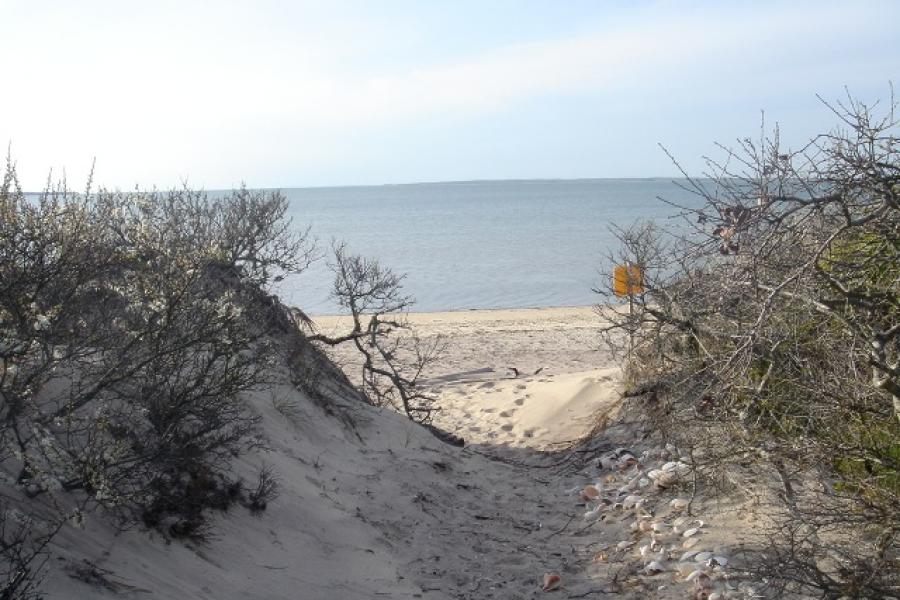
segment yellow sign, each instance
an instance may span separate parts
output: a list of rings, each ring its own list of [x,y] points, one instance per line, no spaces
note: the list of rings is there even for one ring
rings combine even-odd
[[[629,296],[644,292],[642,271],[638,265],[631,263],[627,263],[623,265],[615,265],[613,273],[613,291],[618,296]]]

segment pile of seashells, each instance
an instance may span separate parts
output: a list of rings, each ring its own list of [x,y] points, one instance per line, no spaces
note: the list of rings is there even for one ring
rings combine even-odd
[[[687,457],[678,458],[677,448],[670,444],[665,447],[645,451],[638,457],[628,449],[621,448],[605,453],[596,460],[596,480],[583,487],[579,486],[567,491],[573,495],[577,494],[589,509],[584,514],[584,520],[604,520],[615,515],[626,519],[633,514],[631,538],[609,546],[594,556],[595,562],[612,562],[630,560],[637,563],[637,575],[649,577],[670,573],[676,583],[688,584],[688,598],[695,600],[747,599],[760,597],[747,582],[732,586],[727,568],[729,563],[727,548],[720,547],[705,549],[702,541],[708,526],[704,520],[687,515],[691,501],[677,496],[665,504],[661,494],[689,476],[692,470]],[[660,590],[666,586],[660,578]]]

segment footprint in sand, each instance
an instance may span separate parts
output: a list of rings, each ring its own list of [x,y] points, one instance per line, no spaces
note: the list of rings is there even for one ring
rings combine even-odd
[[[477,426],[469,426],[468,429],[470,432],[477,433],[481,432],[481,427]]]
[[[509,418],[513,416],[515,412],[515,410],[508,410],[500,413],[499,414],[500,417]]]
[[[524,384],[518,384],[516,387],[516,389],[522,390],[527,388],[528,387]]]
[[[534,437],[535,430],[533,429],[526,429],[523,433],[523,437],[527,438],[531,438]]]
[[[508,424],[505,424],[500,427],[503,431],[510,432],[514,427],[514,425],[510,423],[506,423]]]
[[[491,407],[487,407],[482,409],[481,408],[481,412],[490,414],[491,412],[492,414],[495,410],[495,408]]]
[[[525,400],[525,398],[517,398],[514,403],[518,406],[522,406],[524,404]]]
[[[479,389],[493,388],[495,386],[494,382],[486,382],[479,385],[478,388]]]

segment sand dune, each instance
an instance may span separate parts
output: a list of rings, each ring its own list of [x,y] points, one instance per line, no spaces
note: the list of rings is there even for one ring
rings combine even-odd
[[[270,451],[243,456],[234,468],[248,479],[261,462],[274,467],[281,481],[281,495],[259,517],[239,508],[213,517],[216,536],[205,545],[171,541],[138,530],[119,532],[100,515],[90,515],[82,530],[67,526],[53,551],[53,568],[45,587],[46,599],[140,597],[177,600],[422,598],[427,599],[510,599],[543,597],[544,574],[563,590],[563,597],[600,597],[614,588],[620,598],[685,598],[683,577],[673,573],[648,573],[639,555],[634,511],[618,509],[587,519],[595,501],[586,502],[577,491],[600,478],[624,486],[635,470],[604,470],[596,459],[611,447],[637,444],[632,430],[619,428],[594,444],[594,450],[575,456],[563,447],[592,430],[601,415],[616,412],[619,402],[616,365],[596,345],[596,318],[590,308],[412,314],[423,336],[443,334],[451,341],[447,355],[427,379],[443,406],[437,423],[466,437],[466,448],[448,446],[395,412],[362,404],[337,386],[327,411],[284,382],[273,391],[292,407],[288,413],[276,411],[269,390],[247,398],[261,416]],[[645,493],[659,520],[671,523],[677,516],[666,494]],[[698,550],[721,551],[721,537],[709,522],[698,535]],[[321,329],[339,326],[339,318],[318,318]],[[352,364],[352,353],[334,352],[335,359]],[[602,494],[621,500],[610,486]]]

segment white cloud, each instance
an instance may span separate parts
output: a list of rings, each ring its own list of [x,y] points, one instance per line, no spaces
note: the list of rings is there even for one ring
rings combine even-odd
[[[391,126],[404,136],[404,127],[417,121],[499,113],[524,102],[560,94],[657,94],[663,104],[676,95],[737,94],[757,86],[789,91],[811,73],[823,76],[821,64],[840,56],[842,83],[852,84],[874,60],[871,54],[852,54],[857,41],[892,36],[889,4],[744,4],[738,5],[662,3],[621,16],[617,25],[537,43],[524,42],[438,63],[407,59],[400,66],[387,60],[367,60],[367,52],[377,55],[379,43],[389,43],[390,29],[383,21],[368,29],[364,20],[332,21],[323,34],[310,22],[292,36],[287,26],[233,7],[214,14],[174,4],[158,15],[147,9],[132,22],[125,10],[108,17],[84,14],[71,8],[42,13],[12,15],[30,26],[0,25],[0,56],[6,57],[4,79],[19,87],[0,95],[0,141],[12,139],[15,154],[35,170],[52,164],[85,165],[89,155],[98,154],[101,169],[121,184],[156,176],[169,182],[192,163],[206,165],[200,179],[222,177],[215,164],[249,164],[283,153],[296,163],[343,150],[330,142],[337,136],[364,135],[367,128]],[[896,43],[879,57],[889,65],[897,65]],[[30,171],[27,179],[33,187],[38,171]]]

